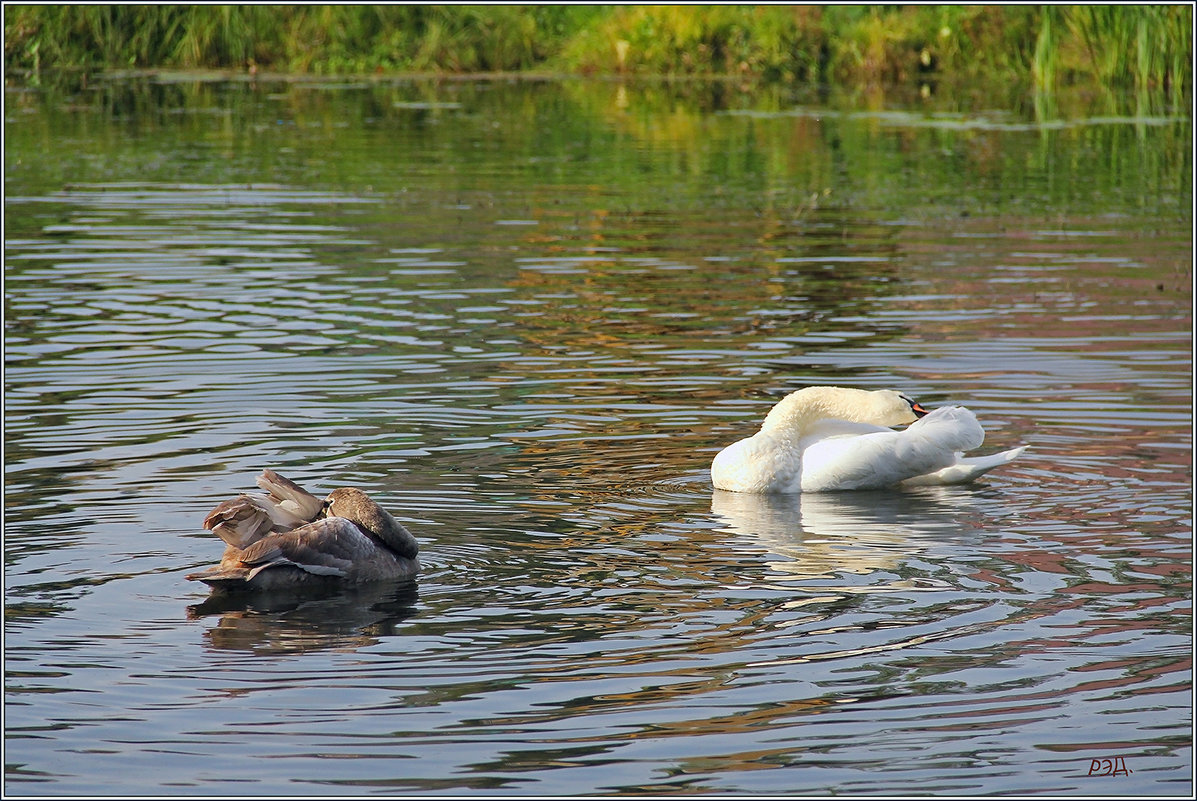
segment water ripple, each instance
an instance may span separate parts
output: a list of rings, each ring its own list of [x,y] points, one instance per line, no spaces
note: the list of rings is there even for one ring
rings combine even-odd
[[[710,135],[722,153],[748,154],[778,137],[768,164],[789,164],[824,147],[803,114],[725,115],[684,151],[639,141],[639,113],[606,114],[563,155],[536,147],[496,161],[497,140],[542,126],[494,127],[511,111],[487,106],[526,88],[441,86],[450,103],[367,82],[353,93],[386,93],[366,123],[334,126],[340,153],[369,152],[378,190],[336,176],[316,190],[278,183],[90,180],[40,191],[14,175],[6,201],[5,429],[6,721],[10,783],[63,793],[132,788],[130,766],[152,758],[158,785],[208,792],[417,792],[875,794],[909,779],[925,793],[1080,793],[1090,758],[1122,755],[1135,770],[1118,793],[1170,791],[1185,770],[1191,638],[1191,291],[1179,271],[1192,259],[1189,226],[1135,205],[1096,215],[1052,207],[1051,214],[911,212],[878,173],[876,187],[841,157],[764,187],[759,169],[699,168]],[[974,486],[771,499],[713,491],[707,467],[718,448],[751,432],[783,393],[814,382],[902,388],[929,405],[965,402],[985,424],[988,451],[1030,443],[1028,454]],[[346,485],[365,487],[417,534],[424,569],[411,584],[300,597],[213,598],[181,576],[218,560],[223,546],[198,524],[215,503],[252,487],[267,466],[321,494]],[[1020,138],[1016,124],[869,114],[899,138],[875,137],[852,114],[832,119],[846,153],[864,148],[892,175],[920,177],[958,128],[1002,138],[1020,165],[1076,163],[1053,139]],[[330,88],[255,95],[256,135],[281,173],[323,126],[286,117],[336,95]],[[646,187],[614,186],[606,159],[634,159]],[[436,136],[395,119],[448,109]],[[311,157],[301,170],[328,178],[328,159]],[[836,185],[811,205],[806,185]]]

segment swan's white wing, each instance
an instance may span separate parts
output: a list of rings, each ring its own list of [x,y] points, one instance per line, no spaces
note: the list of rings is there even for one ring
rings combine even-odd
[[[935,409],[909,426],[903,433],[909,435],[922,437],[936,442],[955,451],[964,452],[981,446],[984,441],[984,431],[973,412],[962,406],[943,406]]]
[[[890,432],[831,438],[812,443],[802,454],[801,490],[805,492],[882,488],[895,484],[905,479],[940,469],[952,463],[954,454],[933,444],[914,442],[904,439],[901,432]]]
[[[972,412],[962,407],[940,407],[902,431],[883,430],[857,435],[846,434],[810,442],[802,453],[801,489],[808,492],[817,491],[882,488],[919,476],[941,470],[956,463],[959,451],[979,446],[985,435]]]

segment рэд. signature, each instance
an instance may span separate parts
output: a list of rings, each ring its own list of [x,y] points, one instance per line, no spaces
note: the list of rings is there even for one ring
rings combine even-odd
[[[1113,757],[1115,758],[1096,759],[1092,759],[1087,776],[1108,776],[1129,775],[1134,772],[1125,765],[1124,757]]]

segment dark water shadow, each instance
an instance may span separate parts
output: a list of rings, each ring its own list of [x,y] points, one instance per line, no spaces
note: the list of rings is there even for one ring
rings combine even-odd
[[[330,588],[306,593],[284,592],[238,594],[214,593],[201,603],[187,607],[188,619],[220,618],[204,634],[205,643],[216,650],[243,651],[261,654],[294,653],[368,645],[382,638],[396,634],[399,626],[417,612],[418,584],[414,580],[397,584],[376,584],[345,588]]]

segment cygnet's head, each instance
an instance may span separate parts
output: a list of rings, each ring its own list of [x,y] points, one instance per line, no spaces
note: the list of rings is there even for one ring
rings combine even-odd
[[[403,556],[414,556],[418,550],[417,542],[407,529],[363,491],[355,488],[339,488],[332,491],[324,501],[325,515],[332,517],[341,517],[349,520],[361,529]]]

